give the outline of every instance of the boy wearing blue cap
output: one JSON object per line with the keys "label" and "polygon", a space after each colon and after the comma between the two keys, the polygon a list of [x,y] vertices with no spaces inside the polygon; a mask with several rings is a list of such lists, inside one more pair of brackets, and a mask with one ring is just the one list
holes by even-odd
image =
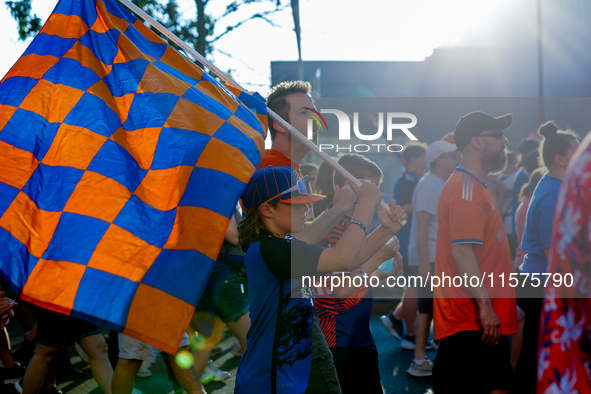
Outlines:
{"label": "boy wearing blue cap", "polygon": [[[313,291],[302,281],[302,277],[333,271],[351,271],[364,262],[358,260],[372,215],[382,196],[378,188],[370,182],[365,182],[356,190],[358,205],[348,228],[338,244],[332,249],[309,245],[293,237],[285,238],[288,233],[300,231],[305,221],[306,203],[322,200],[324,196],[313,194],[306,178],[300,179],[297,172],[288,167],[269,167],[255,171],[242,196],[242,202],[246,210],[246,216],[239,226],[240,245],[246,250],[245,263],[249,280],[249,297],[252,324],[247,336],[248,347],[239,364],[236,381],[235,393],[304,393],[307,387],[312,359],[312,339]],[[391,219],[397,221],[406,219],[406,215],[399,207],[390,214]]]}

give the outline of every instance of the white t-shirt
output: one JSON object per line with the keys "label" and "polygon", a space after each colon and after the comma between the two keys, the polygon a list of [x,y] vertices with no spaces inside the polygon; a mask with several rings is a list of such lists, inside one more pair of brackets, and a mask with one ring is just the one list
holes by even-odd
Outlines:
{"label": "white t-shirt", "polygon": [[408,251],[409,265],[414,266],[418,266],[420,262],[417,244],[417,213],[421,212],[425,212],[432,215],[431,219],[428,224],[428,254],[430,263],[436,262],[435,261],[437,233],[438,229],[437,218],[437,209],[440,196],[443,188],[446,182],[443,178],[428,172],[419,181],[413,192],[412,199],[413,214],[412,218],[410,239]]}

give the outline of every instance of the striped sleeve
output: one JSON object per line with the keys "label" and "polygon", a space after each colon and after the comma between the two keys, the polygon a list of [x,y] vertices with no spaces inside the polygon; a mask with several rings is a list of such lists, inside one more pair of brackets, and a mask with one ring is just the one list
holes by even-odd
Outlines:
{"label": "striped sleeve", "polygon": [[448,214],[449,216],[449,224],[451,243],[452,245],[469,244],[483,245],[484,233],[486,222],[486,214],[483,202],[478,199],[482,196],[474,194],[474,179],[463,174],[463,181],[461,198],[450,201]]}

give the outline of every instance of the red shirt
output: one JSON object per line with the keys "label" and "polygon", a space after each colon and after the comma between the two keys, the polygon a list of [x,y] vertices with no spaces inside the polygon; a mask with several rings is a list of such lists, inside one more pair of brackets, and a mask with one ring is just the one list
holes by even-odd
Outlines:
{"label": "red shirt", "polygon": [[591,276],[590,272],[591,252],[591,132],[584,140],[571,160],[571,165],[562,183],[556,207],[549,268],[549,273],[558,274],[563,281],[567,278],[567,286],[554,288],[551,284],[552,278],[548,284],[542,310],[539,340],[537,393],[568,393],[591,394]]}
{"label": "red shirt", "polygon": [[[518,329],[515,293],[514,289],[508,285],[508,279],[513,270],[509,245],[503,222],[503,218],[493,197],[485,184],[463,169],[458,168],[447,181],[442,191],[438,207],[438,229],[435,264],[435,275],[440,278],[444,275],[453,278],[460,275],[451,251],[454,244],[471,244],[477,259],[481,274],[485,276],[484,282],[492,301],[493,307],[500,321],[503,336],[516,333]],[[447,280],[444,287],[434,287],[434,323],[435,339],[445,338],[461,331],[476,330],[483,330],[479,317],[479,308],[468,289],[462,286],[455,286]],[[501,286],[499,275],[505,273],[505,287]],[[493,273],[493,287],[489,277]]]}

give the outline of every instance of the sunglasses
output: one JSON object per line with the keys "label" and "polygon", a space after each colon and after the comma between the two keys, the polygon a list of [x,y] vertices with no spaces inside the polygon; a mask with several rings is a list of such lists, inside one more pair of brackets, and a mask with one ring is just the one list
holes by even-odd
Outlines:
{"label": "sunglasses", "polygon": [[298,180],[294,186],[280,193],[265,201],[264,203],[267,203],[283,195],[294,192],[298,192],[300,194],[312,194],[312,187],[310,183],[307,175]]}
{"label": "sunglasses", "polygon": [[490,133],[480,134],[476,136],[489,136],[494,138],[498,140],[500,140],[504,138],[504,135],[502,131],[500,130]]}

